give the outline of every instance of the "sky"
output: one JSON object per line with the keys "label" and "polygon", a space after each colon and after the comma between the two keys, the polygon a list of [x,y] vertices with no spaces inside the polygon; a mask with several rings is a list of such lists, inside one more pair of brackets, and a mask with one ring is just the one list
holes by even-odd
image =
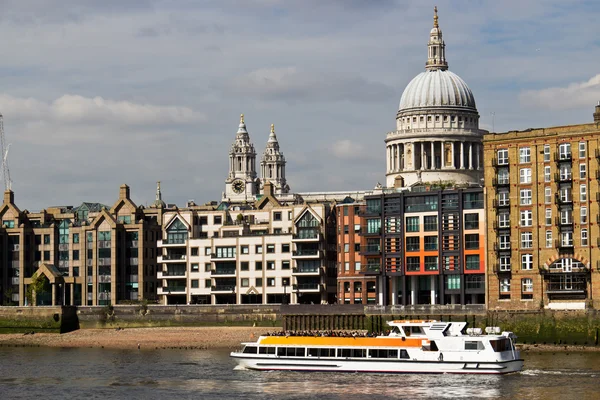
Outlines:
{"label": "sky", "polygon": [[273,124],[287,162],[286,173],[292,192],[368,190],[385,181],[385,134],[395,128],[395,117],[402,92],[411,79],[424,70],[434,5],[438,5],[439,23],[443,32],[449,69],[463,78],[473,92],[481,118],[479,127],[496,132],[592,122],[592,114],[600,96],[600,39],[597,25],[600,3],[593,0],[488,1],[316,0],[103,0],[0,0],[0,96],[12,183],[17,207],[34,211],[57,205],[78,205],[83,201],[115,204],[121,183],[129,184],[134,203],[147,206],[154,201],[156,182],[160,180],[164,201],[183,207],[188,199],[200,204],[221,198],[228,170],[228,155],[242,112],[259,161]]}

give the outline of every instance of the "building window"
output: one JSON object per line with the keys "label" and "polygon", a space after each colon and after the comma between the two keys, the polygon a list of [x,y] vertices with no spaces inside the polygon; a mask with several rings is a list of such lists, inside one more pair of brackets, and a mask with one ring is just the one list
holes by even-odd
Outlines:
{"label": "building window", "polygon": [[521,235],[521,249],[531,249],[533,246],[533,236],[532,232],[522,232]]}
{"label": "building window", "polygon": [[544,150],[544,156],[543,158],[544,162],[548,162],[552,160],[551,159],[550,145],[546,144],[544,146],[543,152]]}
{"label": "building window", "polygon": [[562,210],[561,209],[560,214],[561,224],[571,224],[573,221],[572,214],[572,210],[566,209]]}
{"label": "building window", "polygon": [[236,256],[236,247],[234,246],[226,246],[228,247],[223,246],[220,246],[216,247],[216,258],[235,258]]}
{"label": "building window", "polygon": [[270,270],[275,270],[275,261],[268,261],[266,262],[267,266],[267,269]]}
{"label": "building window", "polygon": [[437,231],[438,227],[437,216],[424,216],[424,231],[428,232],[433,231]]}
{"label": "building window", "polygon": [[546,208],[545,213],[545,225],[552,225],[552,209],[550,208]]}
{"label": "building window", "polygon": [[344,253],[348,253],[349,251],[349,243],[345,243],[344,246]]}
{"label": "building window", "polygon": [[545,166],[544,169],[544,182],[551,182],[551,167],[549,166]]}
{"label": "building window", "polygon": [[193,256],[197,256],[199,255],[199,251],[198,247],[194,247],[190,248],[190,255]]}
{"label": "building window", "polygon": [[241,281],[241,287],[249,287],[249,278],[242,278]]}
{"label": "building window", "polygon": [[280,212],[275,212],[274,211],[273,216],[274,221],[281,221],[282,219],[282,213]]}
{"label": "building window", "polygon": [[406,240],[406,251],[412,252],[413,251],[420,251],[420,237],[407,237]]}
{"label": "building window", "polygon": [[588,222],[588,218],[587,207],[581,207],[580,210],[580,223],[583,224],[587,224]]}
{"label": "building window", "polygon": [[560,176],[560,180],[571,180],[572,178],[572,172],[571,165],[567,164],[564,164],[560,166],[560,172],[559,170]]}
{"label": "building window", "polygon": [[222,224],[222,217],[223,216],[215,215],[213,220],[215,225],[219,225]]}
{"label": "building window", "polygon": [[546,248],[552,248],[553,246],[552,232],[551,230],[547,230],[546,233]]}
{"label": "building window", "polygon": [[249,254],[249,246],[247,245],[242,245],[241,248],[241,254]]}
{"label": "building window", "polygon": [[531,205],[532,203],[532,190],[530,189],[524,189],[520,190],[520,204],[523,205]]}
{"label": "building window", "polygon": [[191,281],[191,287],[194,288],[199,288],[199,280],[195,279],[194,279],[192,280]]}
{"label": "building window", "polygon": [[210,284],[212,284],[211,279],[205,279],[205,288],[211,288],[212,285]]}
{"label": "building window", "polygon": [[507,206],[510,204],[509,199],[509,192],[505,190],[501,190],[503,191],[499,191],[497,195],[498,197],[498,205],[501,206]]}
{"label": "building window", "polygon": [[438,256],[425,256],[425,270],[428,271],[437,271],[439,262],[438,261]]}
{"label": "building window", "polygon": [[497,152],[497,161],[498,165],[508,165],[508,149],[499,149]]}
{"label": "building window", "polygon": [[290,268],[290,261],[288,260],[283,260],[281,263],[281,269],[284,270],[289,270]]}
{"label": "building window", "polygon": [[480,267],[480,256],[478,255],[466,255],[465,260],[466,271],[467,270],[478,270]]}
{"label": "building window", "polygon": [[[44,240],[44,244],[50,244],[50,235],[46,234],[43,236]],[[14,224],[14,220],[13,223]],[[14,227],[14,225],[12,226]]]}
{"label": "building window", "polygon": [[425,236],[424,239],[424,250],[427,251],[434,251],[438,250],[438,237],[436,236]]}
{"label": "building window", "polygon": [[519,163],[523,164],[524,163],[530,163],[531,161],[531,151],[530,147],[521,147],[519,150]]}
{"label": "building window", "polygon": [[581,229],[581,246],[588,246],[588,230],[586,229]]}
{"label": "building window", "polygon": [[79,233],[74,233],[73,236],[73,243],[79,243]]}
{"label": "building window", "polygon": [[569,187],[564,187],[560,189],[560,198],[562,202],[571,202],[572,200],[571,192],[571,188]]}
{"label": "building window", "polygon": [[349,234],[349,227],[348,225],[344,225],[344,234]]}
{"label": "building window", "polygon": [[532,278],[523,278],[521,282],[522,282],[522,299],[525,300],[529,300],[533,298],[533,282]]}
{"label": "building window", "polygon": [[583,185],[580,185],[580,201],[583,202],[587,201],[587,187],[585,184],[581,184]]}
{"label": "building window", "polygon": [[460,290],[460,276],[456,275],[447,275],[446,278],[446,289],[449,290]]}
{"label": "building window", "polygon": [[256,278],[255,281],[255,286],[258,287],[262,287],[263,285],[263,279],[261,278]]}
{"label": "building window", "polygon": [[261,245],[256,245],[255,248],[255,253],[258,254],[262,254],[263,250],[263,246]]}
{"label": "building window", "polygon": [[270,254],[275,253],[275,244],[267,244],[267,253]]}
{"label": "building window", "polygon": [[531,254],[522,254],[521,257],[521,269],[524,270],[532,270],[533,268],[533,255]]}
{"label": "building window", "polygon": [[255,264],[255,270],[261,270],[263,269],[263,265],[262,261],[256,261]]}
{"label": "building window", "polygon": [[464,214],[465,222],[465,229],[468,230],[475,229],[479,229],[479,214],[475,213],[467,213],[469,214]]}
{"label": "building window", "polygon": [[249,271],[249,262],[245,261],[243,262],[241,262],[240,266],[240,270],[243,271]]}
{"label": "building window", "polygon": [[420,257],[416,256],[418,257],[407,257],[406,260],[406,265],[407,271],[419,271],[420,269]]}
{"label": "building window", "polygon": [[569,143],[561,143],[559,146],[559,159],[562,160],[566,160],[571,158],[571,144]]}
{"label": "building window", "polygon": [[204,271],[207,272],[211,272],[211,263],[205,263],[205,266]]}
{"label": "building window", "polygon": [[504,250],[509,250],[510,248],[510,236],[507,234],[501,234],[503,235],[499,235],[499,249]]}
{"label": "building window", "polygon": [[511,270],[510,257],[508,256],[503,256],[499,257],[499,270],[502,271],[509,271]]}
{"label": "building window", "polygon": [[532,225],[532,211],[530,210],[524,210],[520,212],[520,226],[525,227],[531,227]]}
{"label": "building window", "polygon": [[587,175],[587,173],[586,164],[580,164],[579,167],[579,178],[582,179],[586,179]]}
{"label": "building window", "polygon": [[544,200],[546,204],[551,204],[552,202],[552,192],[551,187],[545,187],[544,196]]}
{"label": "building window", "polygon": [[207,256],[211,255],[211,249],[210,247],[206,247],[205,250],[205,255],[209,255]]}
{"label": "building window", "polygon": [[586,143],[584,142],[579,142],[579,147],[578,145],[579,153],[579,158],[585,158],[586,156]]}
{"label": "building window", "polygon": [[191,271],[194,272],[199,272],[199,264],[197,263],[192,263],[191,266]]}
{"label": "building window", "polygon": [[419,232],[419,217],[407,217],[406,220],[406,232]]}
{"label": "building window", "polygon": [[520,171],[520,183],[525,184],[530,184],[531,182],[531,168],[521,168]]}
{"label": "building window", "polygon": [[479,249],[479,234],[466,234],[465,237],[465,249],[468,250],[475,250]]}
{"label": "building window", "polygon": [[276,282],[275,278],[267,278],[267,286],[270,287],[274,287]]}
{"label": "building window", "polygon": [[281,244],[281,252],[284,253],[289,253],[290,251],[290,244]]}
{"label": "building window", "polygon": [[75,261],[79,260],[79,250],[73,250],[72,254],[72,258],[74,262]]}
{"label": "building window", "polygon": [[510,227],[510,223],[509,214],[510,213],[504,212],[498,214],[498,224],[499,228],[506,228]]}
{"label": "building window", "polygon": [[50,251],[44,251],[43,253],[44,261],[49,261],[50,259]]}
{"label": "building window", "polygon": [[360,224],[355,224],[354,227],[354,232],[356,233],[360,233],[361,229]]}
{"label": "building window", "polygon": [[498,172],[497,178],[498,180],[498,184],[509,184],[509,173],[508,169],[502,168],[503,169],[499,169]]}
{"label": "building window", "polygon": [[349,272],[350,270],[350,264],[349,262],[345,262],[344,265],[344,270],[345,272]]}

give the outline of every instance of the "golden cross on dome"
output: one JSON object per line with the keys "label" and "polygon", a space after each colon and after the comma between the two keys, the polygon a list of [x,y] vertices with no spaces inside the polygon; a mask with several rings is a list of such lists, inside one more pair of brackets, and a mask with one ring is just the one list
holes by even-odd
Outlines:
{"label": "golden cross on dome", "polygon": [[271,133],[275,133],[274,126],[274,124],[271,124]]}
{"label": "golden cross on dome", "polygon": [[438,23],[437,6],[434,6],[434,28],[438,28],[439,27]]}
{"label": "golden cross on dome", "polygon": [[244,114],[241,114],[240,117],[240,123],[243,124],[244,122]]}

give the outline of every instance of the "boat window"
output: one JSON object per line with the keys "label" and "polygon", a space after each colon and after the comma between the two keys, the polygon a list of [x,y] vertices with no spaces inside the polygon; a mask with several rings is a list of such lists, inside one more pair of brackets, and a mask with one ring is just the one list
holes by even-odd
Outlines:
{"label": "boat window", "polygon": [[343,357],[350,358],[348,357],[357,358],[365,358],[366,356],[366,349],[341,349],[341,357]]}
{"label": "boat window", "polygon": [[275,347],[259,347],[259,354],[275,354]]}
{"label": "boat window", "polygon": [[484,344],[481,342],[483,341],[465,341],[465,344],[464,349],[467,350],[483,350],[484,348]]}
{"label": "boat window", "polygon": [[256,354],[257,352],[257,347],[255,346],[246,346],[243,351],[243,353],[247,353]]}
{"label": "boat window", "polygon": [[314,357],[335,357],[335,349],[333,348],[309,348],[308,351],[308,355]]}
{"label": "boat window", "polygon": [[401,351],[400,349],[400,358],[403,359],[408,359],[410,358],[408,352],[406,350],[402,349]]}
{"label": "boat window", "polygon": [[403,329],[407,337],[408,336],[415,335],[415,336],[419,336],[424,334],[422,328],[419,326],[404,326]]}
{"label": "boat window", "polygon": [[500,339],[498,340],[490,340],[490,344],[494,351],[495,352],[510,351],[512,350],[511,341],[508,339]]}
{"label": "boat window", "polygon": [[277,356],[298,357],[304,357],[305,355],[305,348],[285,347],[278,347],[277,350]]}
{"label": "boat window", "polygon": [[372,349],[368,351],[371,358],[398,358],[398,350],[378,349]]}
{"label": "boat window", "polygon": [[431,342],[430,340],[430,344],[429,349],[432,351],[438,351],[438,348],[436,342],[432,340]]}

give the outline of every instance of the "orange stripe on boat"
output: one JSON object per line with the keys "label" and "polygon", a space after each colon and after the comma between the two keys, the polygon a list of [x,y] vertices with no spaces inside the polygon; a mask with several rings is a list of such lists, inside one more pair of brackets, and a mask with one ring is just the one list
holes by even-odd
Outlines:
{"label": "orange stripe on boat", "polygon": [[384,346],[387,347],[421,347],[422,341],[428,338],[407,338],[403,341],[401,337],[394,338],[384,337],[380,338],[366,337],[325,337],[303,336],[268,336],[262,337],[259,341],[259,345],[271,345],[275,346],[279,345],[292,346],[333,346],[370,347]]}

